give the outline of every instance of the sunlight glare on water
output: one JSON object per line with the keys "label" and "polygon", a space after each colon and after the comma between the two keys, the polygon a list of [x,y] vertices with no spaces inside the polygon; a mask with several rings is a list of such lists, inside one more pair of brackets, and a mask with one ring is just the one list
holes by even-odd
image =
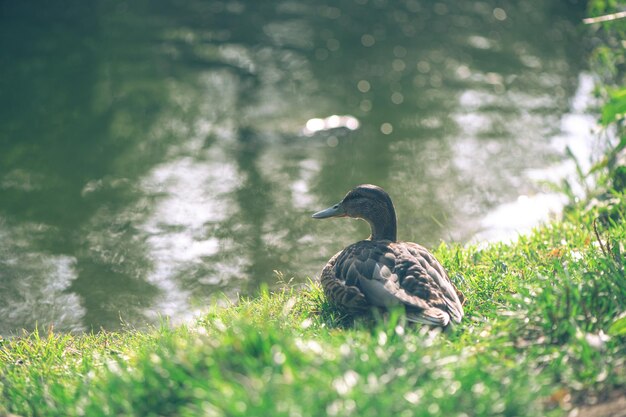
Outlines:
{"label": "sunlight glare on water", "polygon": [[[577,161],[567,160],[541,168],[525,170],[524,175],[531,179],[534,184],[542,181],[557,184],[564,180],[568,180],[573,187],[573,191],[582,197],[584,192],[577,178],[576,163],[578,163],[584,173],[590,169],[590,163],[593,159],[592,146],[596,141],[594,134],[597,124],[595,117],[587,112],[592,105],[593,78],[588,74],[581,74],[579,78],[579,86],[573,98],[571,111],[561,117],[561,132],[550,139],[552,146],[562,152],[568,147]],[[568,200],[564,195],[552,192],[543,192],[530,195],[521,194],[515,201],[502,204],[485,215],[481,222],[482,230],[473,237],[472,241],[477,242],[514,240],[518,235],[529,232],[533,227],[554,217],[558,217]]]}
{"label": "sunlight glare on water", "polygon": [[325,118],[312,118],[307,121],[303,130],[303,134],[310,137],[319,132],[328,131],[334,129],[345,128],[352,131],[359,129],[360,124],[358,119],[349,115],[338,116],[340,115],[333,115]]}
{"label": "sunlight glare on water", "polygon": [[188,269],[190,264],[203,262],[204,258],[217,254],[221,245],[219,239],[207,236],[206,225],[222,222],[235,206],[227,197],[241,182],[233,166],[225,161],[224,155],[207,155],[208,160],[198,161],[187,156],[155,167],[143,182],[146,194],[163,195],[155,205],[154,210],[142,227],[146,234],[150,257],[155,260],[151,272],[147,275],[147,280],[161,289],[163,296],[154,310],[162,314],[179,316],[181,311],[190,311],[189,294],[177,284],[176,275]]}

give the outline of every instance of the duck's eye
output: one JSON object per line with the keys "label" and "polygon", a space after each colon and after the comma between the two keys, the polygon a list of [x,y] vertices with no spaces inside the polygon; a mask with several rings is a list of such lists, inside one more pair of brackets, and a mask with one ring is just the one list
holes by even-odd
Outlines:
{"label": "duck's eye", "polygon": [[338,209],[339,208],[339,204],[337,204],[333,206],[333,209]]}

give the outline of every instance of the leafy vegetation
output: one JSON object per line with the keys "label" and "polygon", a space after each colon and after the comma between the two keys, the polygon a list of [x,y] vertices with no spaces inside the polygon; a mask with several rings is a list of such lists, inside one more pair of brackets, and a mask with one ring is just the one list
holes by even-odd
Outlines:
{"label": "leafy vegetation", "polygon": [[[604,104],[601,110],[600,124],[607,130],[613,130],[618,140],[616,144],[603,160],[595,168],[608,168],[609,174],[607,178],[615,189],[622,191],[626,188],[626,156],[624,152],[626,148],[626,58],[626,19],[622,16],[618,18],[623,11],[619,10],[617,2],[610,0],[591,0],[589,4],[589,15],[601,17],[588,22],[591,28],[594,47],[590,62],[594,73],[600,80],[597,86],[597,93]],[[597,23],[598,19],[603,23]]]}

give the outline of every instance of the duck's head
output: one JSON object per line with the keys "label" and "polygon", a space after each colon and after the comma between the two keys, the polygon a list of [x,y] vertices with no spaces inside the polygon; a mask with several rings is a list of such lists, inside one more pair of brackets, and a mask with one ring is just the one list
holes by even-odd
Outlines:
{"label": "duck's head", "polygon": [[369,184],[364,184],[356,187],[347,193],[345,197],[338,203],[324,210],[318,212],[312,215],[313,218],[320,219],[335,217],[349,217],[366,220],[370,224],[372,232],[371,240],[396,240],[396,219],[394,206],[388,194],[381,188],[377,186]]}

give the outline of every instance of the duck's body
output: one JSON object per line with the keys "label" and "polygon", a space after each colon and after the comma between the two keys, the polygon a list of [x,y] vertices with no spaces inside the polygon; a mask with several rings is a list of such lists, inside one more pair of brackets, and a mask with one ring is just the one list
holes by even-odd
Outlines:
{"label": "duck's body", "polygon": [[373,231],[369,239],[354,243],[332,257],[321,272],[321,282],[325,295],[330,301],[349,314],[363,313],[374,308],[388,309],[404,305],[408,320],[433,326],[445,327],[451,323],[459,323],[463,316],[462,295],[451,282],[445,270],[429,251],[416,243],[396,241],[396,224],[395,211],[390,198],[381,188],[371,185],[361,185],[349,192],[339,204],[315,214],[313,218],[344,217],[360,218],[368,221]]}

